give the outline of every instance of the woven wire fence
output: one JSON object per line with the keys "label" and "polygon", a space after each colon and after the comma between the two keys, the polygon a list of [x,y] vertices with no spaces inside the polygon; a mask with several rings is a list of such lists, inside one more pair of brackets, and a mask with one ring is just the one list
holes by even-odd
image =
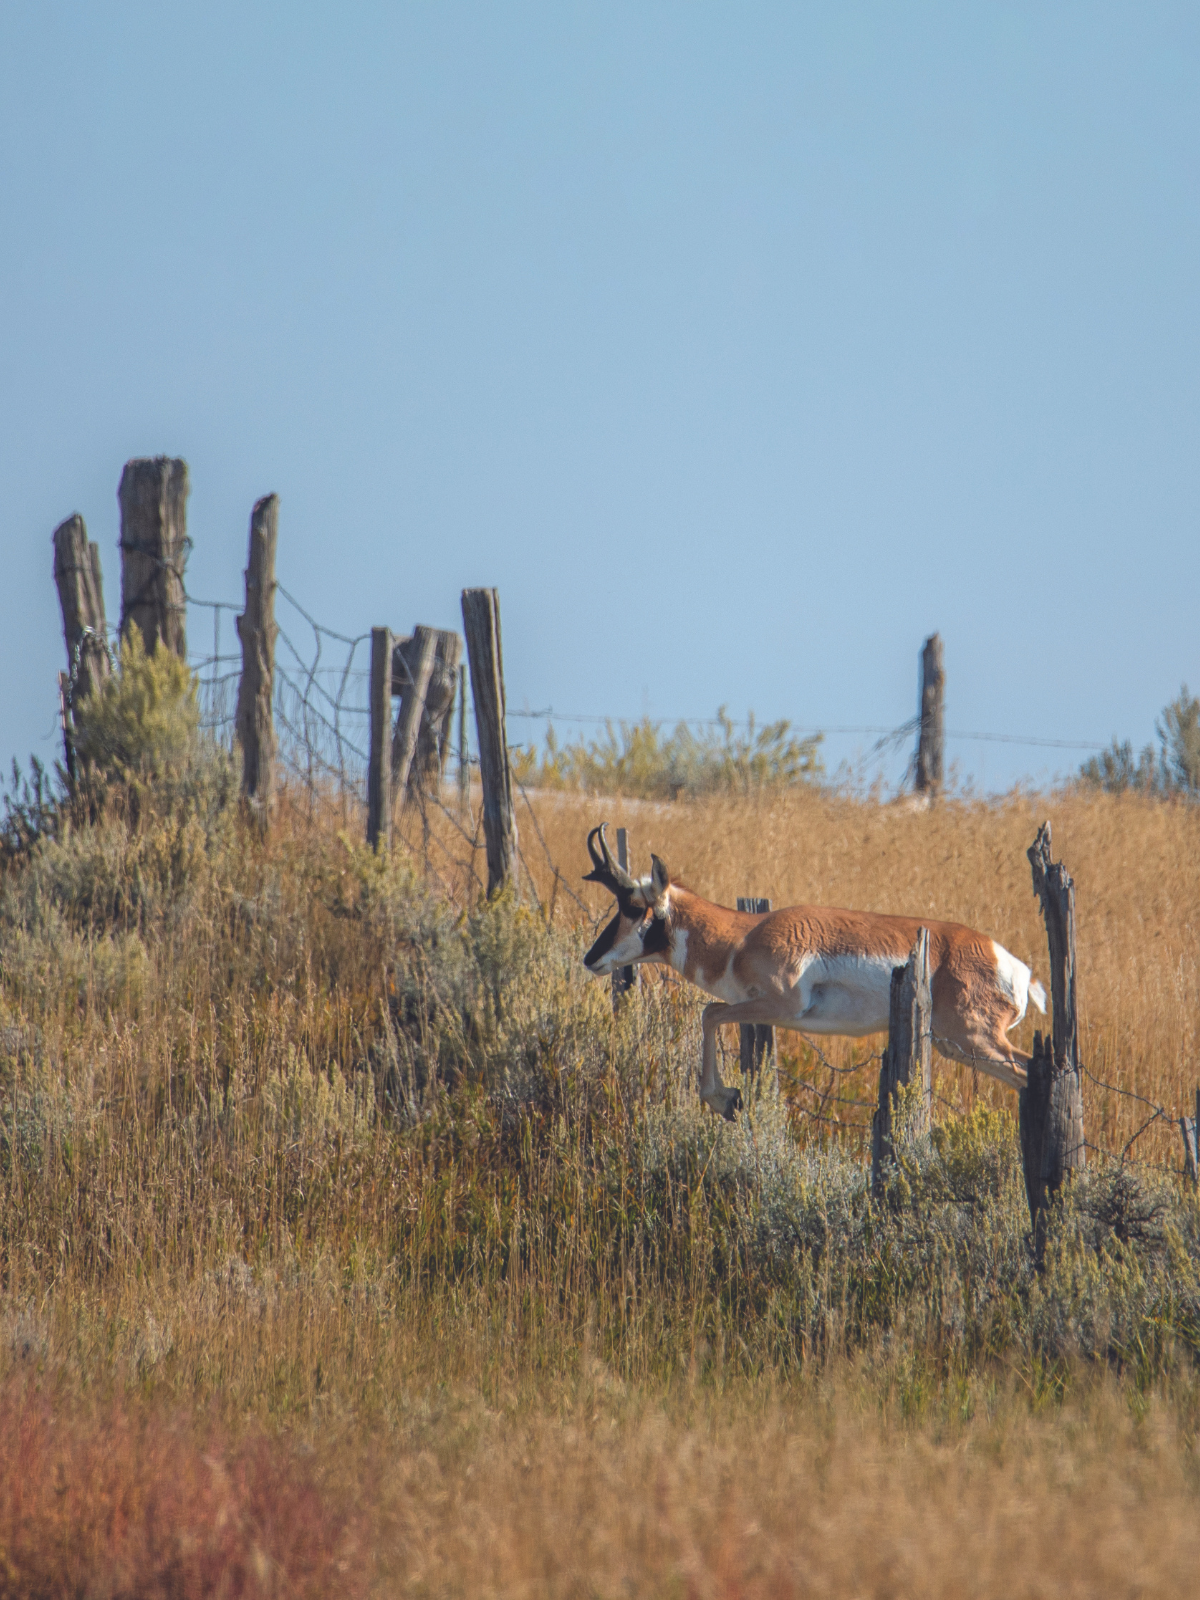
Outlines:
{"label": "woven wire fence", "polygon": [[[369,631],[352,638],[321,623],[282,585],[277,583],[274,713],[278,758],[284,770],[312,790],[327,784],[365,803],[369,736]],[[243,606],[187,595],[189,606],[212,613],[212,646],[210,654],[189,653],[189,662],[199,681],[202,728],[227,747],[232,747],[242,657],[233,620]]]}

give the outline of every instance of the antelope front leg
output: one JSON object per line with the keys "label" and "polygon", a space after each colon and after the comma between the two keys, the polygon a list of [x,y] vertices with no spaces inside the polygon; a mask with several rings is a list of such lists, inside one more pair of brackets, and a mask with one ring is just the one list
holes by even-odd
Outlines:
{"label": "antelope front leg", "polygon": [[716,1031],[729,1012],[735,1009],[722,1002],[714,1002],[704,1008],[702,1015],[703,1043],[703,1060],[700,1087],[701,1102],[730,1122],[743,1103],[740,1091],[737,1087],[723,1086],[717,1066]]}

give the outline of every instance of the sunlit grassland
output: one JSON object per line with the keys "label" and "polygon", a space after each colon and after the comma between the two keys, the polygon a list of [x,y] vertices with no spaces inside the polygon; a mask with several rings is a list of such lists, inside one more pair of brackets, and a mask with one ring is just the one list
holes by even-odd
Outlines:
{"label": "sunlit grassland", "polygon": [[[727,903],[740,893],[951,917],[986,929],[1045,975],[1044,941],[1024,852],[1044,815],[1077,884],[1084,1057],[1097,1075],[1183,1110],[1198,1076],[1200,823],[1195,807],[1077,794],[911,810],[810,792],[656,805],[547,794],[518,815],[534,892],[487,909],[472,891],[470,839],[439,809],[405,818],[390,862],[366,854],[352,810],[285,797],[268,841],[242,827],[221,783],[207,770],[37,846],[0,884],[1,1432],[0,1592],[61,1592],[64,1571],[129,1568],[125,1592],[205,1592],[206,1574],[245,1570],[247,1585],[308,1592],[575,1593],[1103,1593],[1133,1565],[1147,1593],[1189,1593],[1196,1555],[1200,1209],[1177,1174],[1096,1162],[1056,1220],[1044,1276],[1033,1272],[1008,1091],[939,1062],[936,1135],[907,1147],[885,1203],[870,1202],[861,1159],[862,1109],[826,1107],[845,1131],[800,1116],[831,1076],[801,1041],[782,1037],[785,1097],[764,1093],[732,1128],[697,1106],[698,999],[681,986],[649,983],[618,1016],[578,962],[590,928],[563,879],[601,916],[605,897],[581,886],[586,828],[602,818],[630,827],[639,870],[653,848],[692,887]],[[1088,1139],[1118,1150],[1143,1114],[1086,1090]],[[1148,1162],[1179,1166],[1178,1131],[1152,1128],[1133,1151]],[[867,1063],[833,1092],[873,1100],[877,1067]]]}

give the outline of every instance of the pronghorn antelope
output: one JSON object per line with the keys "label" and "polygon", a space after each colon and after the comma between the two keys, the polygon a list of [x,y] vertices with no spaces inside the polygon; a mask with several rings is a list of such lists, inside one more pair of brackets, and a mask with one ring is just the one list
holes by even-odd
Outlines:
{"label": "pronghorn antelope", "polygon": [[1014,1050],[1006,1034],[1024,1016],[1029,998],[1044,1013],[1046,992],[1024,964],[992,939],[957,923],[802,905],[762,914],[740,913],[712,903],[672,880],[656,855],[649,878],[635,879],[612,860],[603,824],[589,834],[587,843],[594,870],[584,879],[602,884],[617,898],[617,911],[584,958],[586,969],[597,977],[640,961],[666,964],[716,999],[703,1011],[703,1060],[699,1096],[713,1110],[730,1120],[742,1102],[739,1090],[722,1084],[717,1065],[716,1028],[724,1023],[771,1024],[814,1034],[860,1036],[887,1029],[892,968],[906,963],[920,925],[929,929],[934,1042],[943,1055],[975,1066],[1017,1089],[1024,1087],[1029,1057]]}

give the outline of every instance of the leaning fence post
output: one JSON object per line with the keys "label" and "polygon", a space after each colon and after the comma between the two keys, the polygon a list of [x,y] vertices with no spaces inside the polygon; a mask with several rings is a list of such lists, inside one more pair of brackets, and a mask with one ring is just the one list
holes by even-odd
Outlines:
{"label": "leaning fence post", "polygon": [[919,732],[915,779],[915,788],[919,792],[935,795],[942,788],[944,765],[944,692],[945,678],[942,640],[936,632],[926,640],[922,651]]}
{"label": "leaning fence post", "polygon": [[[744,1081],[759,1072],[765,1062],[770,1068],[775,1058],[775,1030],[770,1024],[741,1024],[739,1028],[740,1068]],[[771,898],[738,896],[736,903],[737,911],[762,914],[772,911]]]}
{"label": "leaning fence post", "polygon": [[506,736],[506,716],[498,592],[492,588],[463,589],[461,600],[474,703],[483,797],[483,818],[488,866],[488,898],[510,882],[516,887],[518,855],[517,828]]}
{"label": "leaning fence post", "polygon": [[[628,965],[614,970],[611,981],[613,1007],[615,1012],[621,999],[639,983],[640,973],[634,965]],[[630,854],[628,832],[624,827],[619,827],[616,832],[617,848],[617,861],[620,868],[626,872],[630,872]]]}
{"label": "leaning fence post", "polygon": [[382,844],[385,851],[391,847],[391,739],[392,635],[388,627],[374,627],[371,634],[371,658],[369,700],[369,724],[370,732],[367,795],[367,843],[375,850]]}
{"label": "leaning fence post", "polygon": [[409,681],[403,684],[401,706],[391,746],[391,777],[392,793],[404,804],[437,649],[437,631],[419,624],[415,629],[406,659]]}
{"label": "leaning fence post", "polygon": [[460,812],[465,816],[469,808],[470,780],[467,747],[466,685],[466,667],[463,663],[458,670],[458,762],[457,781]]}
{"label": "leaning fence post", "polygon": [[1034,1054],[1019,1102],[1022,1153],[1037,1255],[1040,1260],[1044,1243],[1044,1214],[1047,1203],[1071,1172],[1084,1166],[1086,1157],[1078,1039],[1074,883],[1061,862],[1051,861],[1052,841],[1050,823],[1045,822],[1027,853],[1031,864],[1034,890],[1040,901],[1048,936],[1052,1005],[1052,1043],[1035,1034]]}
{"label": "leaning fence post", "polygon": [[918,1084],[919,1096],[911,1111],[909,1128],[916,1133],[929,1126],[931,1106],[932,1009],[928,929],[920,928],[906,965],[892,970],[889,1012],[889,1034],[880,1069],[878,1104],[872,1126],[872,1190],[881,1190],[885,1165],[894,1153],[893,1130],[896,1098],[902,1085]]}
{"label": "leaning fence post", "polygon": [[53,534],[54,574],[60,605],[68,664],[65,685],[61,687],[65,763],[70,777],[75,777],[73,709],[110,677],[112,669],[108,646],[98,545],[88,542],[84,520],[77,512],[60,524]]}
{"label": "leaning fence post", "polygon": [[187,463],[179,458],[130,459],[123,471],[118,492],[121,513],[122,593],[121,636],[132,621],[138,623],[148,654],[152,654],[159,639],[178,657],[187,660],[184,573],[189,545],[186,530],[186,502],[190,487]]}
{"label": "leaning fence post", "polygon": [[250,519],[248,561],[245,573],[245,610],[234,620],[241,644],[242,664],[235,717],[235,731],[242,750],[242,792],[265,828],[273,790],[275,746],[273,706],[275,645],[278,630],[274,619],[276,554],[279,498],[272,493],[256,501]]}

